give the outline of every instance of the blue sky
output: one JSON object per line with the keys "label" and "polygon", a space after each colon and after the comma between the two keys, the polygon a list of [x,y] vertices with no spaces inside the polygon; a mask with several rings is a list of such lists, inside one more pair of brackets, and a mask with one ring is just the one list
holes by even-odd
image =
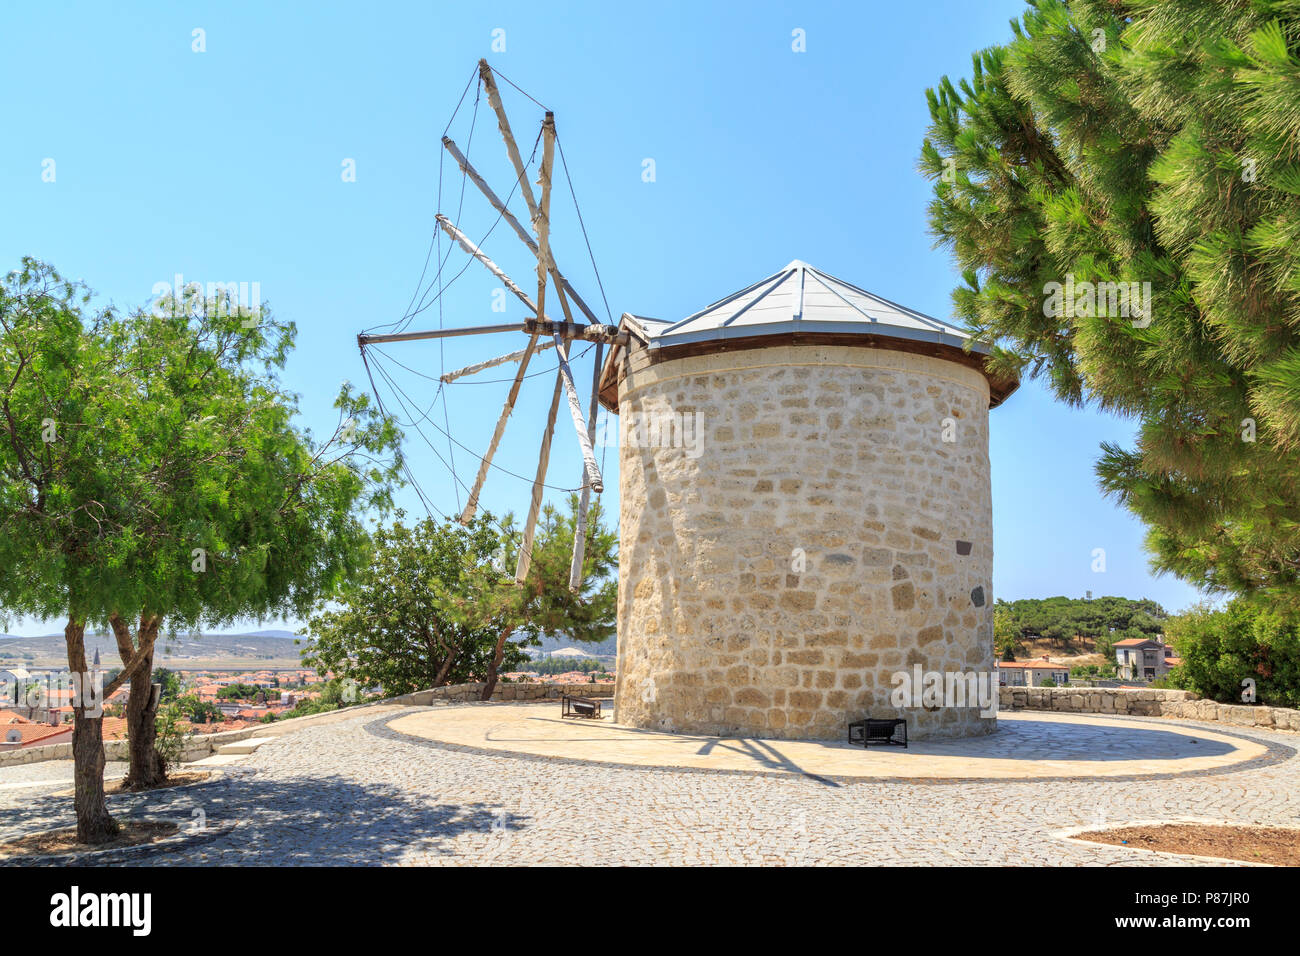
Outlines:
{"label": "blue sky", "polygon": [[[925,230],[929,184],[915,170],[928,117],[923,90],[944,75],[968,75],[972,50],[1005,40],[1021,0],[917,4],[856,3],[467,4],[463,3],[52,3],[12,5],[0,36],[0,74],[12,102],[0,151],[0,269],[9,270],[24,253],[43,258],[121,306],[145,304],[160,281],[256,281],[263,301],[300,331],[285,379],[300,395],[305,421],[319,432],[333,429],[330,402],[342,379],[365,385],[355,333],[402,320],[416,294],[439,207],[479,241],[496,217],[442,154],[440,138],[480,57],[553,111],[610,310],[678,319],[798,258],[879,294],[937,316],[948,317],[955,270]],[[1098,492],[1092,468],[1101,441],[1129,442],[1132,423],[1061,406],[1031,381],[992,415],[995,596],[1011,598],[1092,593],[1154,598],[1173,611],[1197,599],[1194,589],[1148,572],[1141,525]],[[491,310],[497,280],[456,250],[442,275],[460,277],[410,323],[411,329],[522,320],[525,308],[512,298],[504,314]],[[396,382],[426,409],[437,386],[422,377],[521,347],[515,336],[385,346]],[[428,417],[467,447],[483,451],[507,384],[451,385]],[[488,105],[471,89],[448,132],[502,194],[513,178]],[[605,308],[563,178],[557,176],[552,219],[556,259],[586,300],[601,313]],[[545,375],[528,381],[497,461],[506,470],[531,477],[551,387]],[[455,512],[458,488],[431,449],[411,430],[407,450],[421,487],[442,511]],[[524,247],[502,224],[483,246],[529,293],[537,287]],[[494,471],[483,499],[496,512],[526,510],[529,481]],[[529,154],[543,110],[502,83],[516,136]],[[576,486],[581,463],[562,421],[548,479],[555,486]],[[469,483],[477,460],[426,425],[436,450]],[[616,455],[608,456],[608,505],[616,503]],[[11,631],[47,633],[53,623],[28,621]],[[424,511],[409,489],[401,498],[412,516]],[[1106,572],[1092,571],[1095,548],[1106,549]],[[804,30],[806,52],[791,50],[794,30]],[[654,160],[654,182],[642,180],[646,159]]]}

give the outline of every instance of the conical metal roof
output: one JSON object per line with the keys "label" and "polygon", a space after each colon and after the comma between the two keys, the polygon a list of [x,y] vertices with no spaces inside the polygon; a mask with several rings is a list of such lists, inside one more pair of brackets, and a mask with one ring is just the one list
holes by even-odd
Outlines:
{"label": "conical metal roof", "polygon": [[624,313],[619,326],[635,340],[626,354],[617,346],[610,351],[601,373],[599,394],[602,405],[617,414],[620,374],[636,350],[651,364],[689,355],[759,348],[787,344],[856,346],[916,353],[978,369],[989,383],[990,407],[995,407],[1018,387],[1019,379],[991,371],[987,362],[990,349],[960,327],[916,311],[852,285],[796,259],[780,271],[677,322]]}
{"label": "conical metal roof", "polygon": [[[958,327],[883,298],[826,273],[796,259],[775,274],[718,301],[676,323],[630,316],[640,327],[652,348],[713,340],[795,332],[845,334],[860,333],[965,348],[971,337]],[[979,353],[988,352],[980,343],[973,343],[970,350]]]}

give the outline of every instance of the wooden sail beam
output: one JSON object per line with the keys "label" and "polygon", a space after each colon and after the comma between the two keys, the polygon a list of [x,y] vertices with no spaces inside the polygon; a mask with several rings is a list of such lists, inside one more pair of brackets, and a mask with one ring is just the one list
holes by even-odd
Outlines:
{"label": "wooden sail beam", "polygon": [[526,331],[524,323],[509,323],[486,326],[475,326],[402,333],[372,335],[363,333],[357,336],[358,344],[363,347],[370,344],[377,344],[463,336],[468,335]]}
{"label": "wooden sail beam", "polygon": [[[549,218],[554,148],[554,129],[553,116],[548,112],[543,123],[542,133],[544,144],[540,174],[541,200],[535,220],[538,244],[537,271],[539,290],[538,301],[542,302],[550,270],[546,264],[549,257]],[[559,360],[559,371],[567,396],[572,419],[584,459],[587,481],[598,491],[602,490],[603,482],[586,428],[564,341],[559,335],[554,335],[554,340]],[[568,316],[568,308],[559,281],[553,279],[562,306]],[[543,319],[539,310],[537,319]]]}
{"label": "wooden sail beam", "polygon": [[[535,309],[535,315],[538,322],[545,320],[544,307],[548,275],[544,260],[548,250],[549,222],[550,170],[549,157],[544,155],[543,162],[540,171],[540,177],[542,184],[542,204],[536,211],[533,222],[538,236],[538,250],[536,272],[538,283],[537,303]],[[546,126],[545,120],[543,126],[544,130]]]}
{"label": "wooden sail beam", "polygon": [[[463,154],[449,137],[443,137],[443,144],[462,170],[514,231],[535,256],[539,252],[537,243]],[[572,286],[568,279],[559,272],[552,252],[548,249],[548,266],[569,298],[587,318],[591,323],[600,324],[600,320]]]}
{"label": "wooden sail beam", "polygon": [[479,497],[492,461],[517,398],[531,357],[540,333],[533,332],[521,361],[502,411],[497,422],[487,451],[482,460],[468,499],[459,520],[462,525],[468,525],[475,515]]}
{"label": "wooden sail beam", "polygon": [[[491,105],[497,116],[499,128],[516,173],[520,191],[528,206],[535,233],[542,227],[538,219],[549,219],[549,202],[540,207],[533,194],[526,170],[490,67],[484,58],[479,63],[481,77]],[[539,233],[537,247],[533,251],[539,256],[539,261],[550,273],[567,320],[572,321],[567,302],[564,282],[547,244]],[[543,124],[544,153],[541,180],[543,189],[549,198],[551,159],[555,134],[553,112],[547,111]],[[598,320],[584,305],[583,311],[594,323]]]}
{"label": "wooden sail beam", "polygon": [[535,319],[530,318],[524,322],[485,326],[477,326],[380,335],[359,334],[357,338],[359,346],[397,342],[402,342],[481,334],[509,332],[524,332],[530,334],[534,331],[549,336],[557,333],[567,340],[574,339],[605,343],[627,343],[628,333],[618,331],[617,327],[603,324],[587,325],[547,321],[538,324]]}
{"label": "wooden sail beam", "polygon": [[583,456],[586,481],[598,493],[603,491],[603,479],[595,459],[592,442],[581,406],[581,402],[574,383],[571,369],[568,362],[567,350],[561,338],[556,335],[555,343],[560,365],[560,373],[568,398],[569,407]]}
{"label": "wooden sail beam", "polygon": [[[592,488],[584,473],[584,478],[575,525],[574,542],[571,561],[569,588],[575,594],[580,592],[583,578],[583,568],[585,560],[585,540],[588,523],[588,513]],[[597,343],[593,371],[592,391],[589,408],[588,429],[588,440],[594,443],[599,403],[598,399],[602,362],[603,344]]]}
{"label": "wooden sail beam", "polygon": [[521,586],[526,579],[531,566],[532,552],[536,526],[542,502],[544,480],[548,467],[551,443],[554,431],[562,388],[563,376],[557,372],[556,382],[540,451],[538,465],[516,568],[515,583]]}
{"label": "wooden sail beam", "polygon": [[[543,155],[539,178],[542,194],[535,223],[538,237],[537,260],[537,272],[539,284],[539,307],[543,300],[547,275],[550,273],[566,322],[574,322],[563,286],[558,278],[558,271],[555,267],[549,244],[549,221],[555,135],[553,114],[547,111],[542,127]],[[539,310],[537,317],[540,322],[544,318]]]}
{"label": "wooden sail beam", "polygon": [[[460,378],[473,375],[494,367],[521,360],[528,350],[524,349],[468,366],[442,375],[439,380],[446,385]],[[554,347],[554,342],[543,342],[535,348],[538,353]]]}
{"label": "wooden sail beam", "polygon": [[529,184],[526,170],[509,122],[494,76],[485,58],[479,60],[480,75],[491,106],[497,116],[499,129],[505,142],[510,159],[516,171],[521,193],[529,209],[530,217],[535,223],[538,213],[538,207]]}
{"label": "wooden sail beam", "polygon": [[485,254],[457,227],[445,215],[437,214],[436,221],[452,239],[459,243],[463,249],[480,262],[491,272],[536,315],[538,319],[547,319],[539,308],[503,270]]}

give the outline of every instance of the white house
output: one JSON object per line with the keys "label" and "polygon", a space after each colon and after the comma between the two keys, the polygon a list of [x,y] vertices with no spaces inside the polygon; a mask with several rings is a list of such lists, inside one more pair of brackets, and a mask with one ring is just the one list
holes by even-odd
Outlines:
{"label": "white house", "polygon": [[1114,644],[1117,663],[1117,674],[1121,679],[1150,681],[1164,676],[1172,667],[1181,662],[1179,658],[1175,657],[1173,647],[1152,639],[1127,639]]}

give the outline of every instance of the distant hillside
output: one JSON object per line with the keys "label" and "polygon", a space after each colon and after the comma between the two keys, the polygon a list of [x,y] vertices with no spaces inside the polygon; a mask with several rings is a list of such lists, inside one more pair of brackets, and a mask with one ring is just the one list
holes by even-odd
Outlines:
{"label": "distant hillside", "polygon": [[612,636],[604,641],[595,643],[582,642],[561,636],[557,637],[543,636],[541,646],[527,648],[528,653],[535,655],[549,654],[562,649],[572,648],[592,656],[615,656],[617,651],[617,637]]}
{"label": "distant hillside", "polygon": [[1131,638],[1151,638],[1161,634],[1168,614],[1159,604],[1148,599],[1132,599],[1113,596],[1093,597],[1083,598],[1053,597],[1038,599],[996,600],[994,610],[995,640],[1000,656],[1010,647],[1023,656],[1038,656],[1049,651],[1071,655],[1101,654],[1103,658],[1111,658],[1114,642]]}
{"label": "distant hillside", "polygon": [[[219,667],[301,667],[300,655],[301,647],[295,644],[291,632],[271,630],[252,634],[181,636],[173,640],[160,638],[160,651],[154,655],[156,666],[191,669]],[[63,634],[35,637],[0,637],[0,666],[9,665],[46,667],[67,665],[67,658]],[[87,634],[86,639],[88,659],[98,650],[102,667],[120,666],[115,639],[106,634]]]}

